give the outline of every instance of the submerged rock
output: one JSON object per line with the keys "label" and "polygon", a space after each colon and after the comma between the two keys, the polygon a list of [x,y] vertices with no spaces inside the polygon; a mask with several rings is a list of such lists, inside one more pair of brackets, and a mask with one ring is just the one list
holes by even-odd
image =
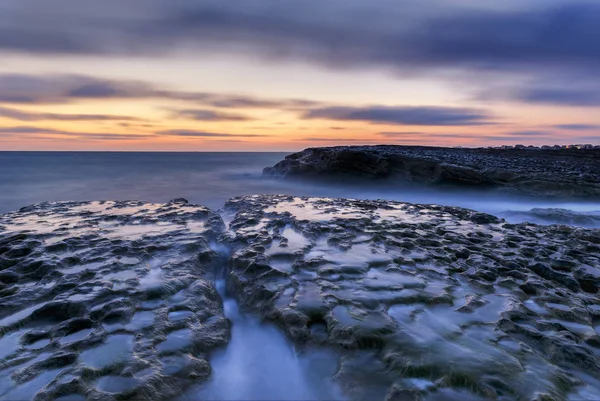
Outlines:
{"label": "submerged rock", "polygon": [[264,175],[277,177],[318,178],[346,176],[391,179],[393,184],[408,182],[431,185],[447,185],[482,188],[501,188],[525,194],[558,197],[581,197],[600,198],[600,153],[597,149],[585,150],[497,149],[467,149],[382,145],[378,146],[347,146],[312,148],[290,155],[274,166],[265,168]]}
{"label": "submerged rock", "polygon": [[230,260],[228,285],[244,308],[278,324],[298,344],[333,347],[345,355],[337,377],[353,399],[507,399],[585,399],[584,394],[600,395],[600,369],[598,341],[600,314],[600,247],[600,230],[526,224],[512,225],[495,217],[460,208],[378,201],[280,196],[252,196],[230,199],[225,209],[236,214],[230,226],[234,231],[237,249]]}
{"label": "submerged rock", "polygon": [[222,234],[224,226],[220,217],[205,207],[189,205],[181,199],[164,205],[135,202],[74,202],[41,204],[0,216],[0,382],[0,399],[101,399],[105,400],[131,398],[150,400],[172,399],[191,385],[209,377],[211,370],[207,360],[208,352],[227,343],[229,335],[229,325],[223,314],[222,302],[214,286],[214,274],[217,258],[208,245]]}

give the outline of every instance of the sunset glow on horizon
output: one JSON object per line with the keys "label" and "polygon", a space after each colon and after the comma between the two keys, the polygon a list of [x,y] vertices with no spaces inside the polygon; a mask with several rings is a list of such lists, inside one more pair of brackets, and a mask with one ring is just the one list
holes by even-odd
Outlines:
{"label": "sunset glow on horizon", "polygon": [[597,46],[600,5],[590,2],[524,0],[493,6],[465,0],[451,2],[429,1],[291,1],[284,6],[274,0],[228,1],[107,0],[100,4],[86,0],[58,0],[51,5],[43,0],[10,0],[0,6],[0,124],[0,150],[219,151],[294,151],[313,146],[381,144],[448,146],[550,145],[576,143],[600,144],[600,89],[597,78],[600,53]]}

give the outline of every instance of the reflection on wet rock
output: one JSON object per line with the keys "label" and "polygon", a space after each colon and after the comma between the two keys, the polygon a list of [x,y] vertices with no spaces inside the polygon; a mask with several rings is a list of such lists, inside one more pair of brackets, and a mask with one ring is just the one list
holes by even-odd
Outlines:
{"label": "reflection on wet rock", "polygon": [[529,224],[512,225],[492,216],[460,208],[379,201],[279,196],[249,196],[231,199],[225,209],[236,215],[231,224],[235,237],[236,250],[230,263],[228,284],[246,311],[253,311],[274,322],[299,344],[329,346],[343,353],[337,377],[347,394],[354,399],[424,400],[571,400],[600,398],[600,352],[597,329],[600,318],[599,280],[600,232],[564,226],[541,227]]}
{"label": "reflection on wet rock", "polygon": [[172,202],[162,205],[139,202],[68,202],[36,205],[0,217],[0,381],[0,399],[72,400],[133,398],[162,400],[171,398],[211,375],[207,360],[210,351],[227,343],[229,334],[220,299],[213,284],[215,264],[209,245],[222,234],[224,228],[221,218],[205,207]]}
{"label": "reflection on wet rock", "polygon": [[460,400],[592,400],[600,398],[600,231],[582,228],[509,223],[489,215],[459,208],[380,201],[259,195],[231,199],[224,209],[230,216],[228,228],[210,209],[180,201],[161,204],[138,202],[68,202],[39,204],[0,217],[0,400],[104,400],[241,399]]}

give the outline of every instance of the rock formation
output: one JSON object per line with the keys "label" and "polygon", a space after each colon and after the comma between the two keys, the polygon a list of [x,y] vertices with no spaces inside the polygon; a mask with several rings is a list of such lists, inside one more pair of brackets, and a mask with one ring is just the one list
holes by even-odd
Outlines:
{"label": "rock formation", "polygon": [[575,197],[600,198],[600,150],[594,149],[589,150],[493,149],[468,149],[381,145],[383,146],[345,146],[308,149],[288,156],[274,166],[265,168],[265,176],[316,179],[337,176],[359,176],[373,178],[389,178],[392,184],[409,182],[428,185],[447,185],[477,188],[500,188],[514,192],[530,195],[556,197]]}
{"label": "rock formation", "polygon": [[150,400],[172,399],[188,386],[209,376],[211,371],[207,358],[208,352],[228,342],[229,325],[223,314],[220,298],[214,286],[213,272],[219,257],[208,246],[224,230],[221,219],[205,207],[188,205],[181,201],[164,205],[135,202],[48,203],[25,208],[18,212],[0,216],[0,400],[32,399],[37,392],[36,400],[71,399],[109,400],[127,398]]}
{"label": "rock formation", "polygon": [[[600,230],[561,226],[513,225],[493,216],[460,208],[379,201],[258,195],[231,199],[226,205],[228,230],[218,214],[181,199],[162,205],[139,202],[68,202],[34,205],[0,217],[0,399],[70,400],[175,399],[211,376],[210,355],[217,348],[227,346],[231,327],[215,284],[216,276],[226,272],[226,285],[245,311],[277,324],[300,351],[326,349],[340,357],[335,379],[350,400],[568,400],[597,398],[600,393]],[[214,251],[226,246],[232,253]]]}
{"label": "rock formation", "polygon": [[505,400],[563,400],[570,393],[575,398],[599,393],[600,311],[600,231],[560,226],[510,225],[492,216],[459,208],[389,202],[276,196],[258,196],[232,199],[226,206],[237,214],[231,224],[236,234],[237,250],[231,258],[228,283],[246,309],[277,323],[296,343],[344,350],[337,377],[351,398],[365,399],[438,400],[492,399]]}

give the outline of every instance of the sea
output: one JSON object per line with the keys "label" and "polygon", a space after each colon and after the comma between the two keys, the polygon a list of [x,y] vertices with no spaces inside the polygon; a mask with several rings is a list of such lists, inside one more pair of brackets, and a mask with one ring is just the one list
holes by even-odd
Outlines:
{"label": "sea", "polygon": [[[10,212],[31,204],[48,201],[83,200],[137,200],[163,202],[182,197],[218,210],[230,197],[261,193],[368,199],[385,199],[417,203],[430,203],[465,207],[501,216],[511,222],[531,221],[546,224],[572,219],[573,224],[600,227],[600,206],[598,202],[553,201],[513,196],[499,193],[412,187],[369,180],[353,179],[323,183],[311,183],[262,177],[262,168],[273,165],[285,157],[286,153],[133,153],[111,152],[0,152],[0,213]],[[226,293],[224,279],[218,279],[216,286],[223,300],[224,310],[232,325],[230,342],[226,347],[211,354],[210,361],[213,371],[209,380],[190,389],[176,401],[217,400],[341,400],[347,399],[332,378],[338,369],[337,356],[321,348],[300,353],[277,327],[241,312],[234,296]],[[0,399],[6,391],[25,399],[45,384],[36,379],[25,386],[0,388]]]}
{"label": "sea", "polygon": [[[0,152],[0,213],[10,212],[31,204],[48,201],[123,200],[138,200],[154,202],[166,202],[175,198],[185,198],[192,202],[219,209],[230,197],[253,194],[285,194],[301,196],[342,197],[361,199],[383,199],[416,203],[439,204],[464,207],[500,216],[513,223],[527,221],[540,224],[569,223],[590,227],[600,227],[600,202],[560,201],[512,196],[491,191],[486,192],[412,187],[367,180],[352,179],[322,183],[311,183],[262,177],[262,168],[273,165],[285,157],[287,153],[225,152]],[[553,212],[555,208],[573,212],[574,216]]]}

